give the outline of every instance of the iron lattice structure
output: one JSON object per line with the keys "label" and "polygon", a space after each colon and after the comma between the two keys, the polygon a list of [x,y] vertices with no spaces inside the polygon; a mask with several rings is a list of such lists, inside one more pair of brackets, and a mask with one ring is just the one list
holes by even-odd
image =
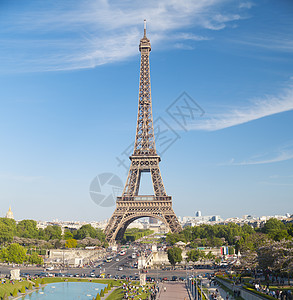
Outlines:
{"label": "iron lattice structure", "polygon": [[[182,230],[177,218],[172,207],[172,198],[166,194],[159,167],[160,157],[156,152],[154,130],[153,125],[151,92],[150,71],[149,56],[151,49],[150,41],[146,36],[146,22],[144,22],[144,36],[140,41],[139,50],[141,54],[139,96],[136,136],[133,154],[130,157],[131,163],[126,183],[121,197],[117,197],[116,208],[105,229],[106,240],[110,243],[114,243],[117,240],[121,240],[128,225],[135,220],[142,217],[153,217],[158,219],[165,223],[171,232],[177,232]],[[150,196],[138,196],[139,191],[141,172],[150,172],[154,191],[154,195]]]}

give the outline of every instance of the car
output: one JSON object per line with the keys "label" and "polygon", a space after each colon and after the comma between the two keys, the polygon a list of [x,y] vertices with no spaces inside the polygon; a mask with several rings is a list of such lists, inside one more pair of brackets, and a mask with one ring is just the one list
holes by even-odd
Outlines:
{"label": "car", "polygon": [[119,271],[122,271],[123,269],[122,265],[121,267],[120,265],[118,268]]}
{"label": "car", "polygon": [[177,279],[177,276],[172,276],[172,281],[177,281],[178,277]]}
{"label": "car", "polygon": [[118,258],[116,258],[116,262],[119,262],[121,260]]}

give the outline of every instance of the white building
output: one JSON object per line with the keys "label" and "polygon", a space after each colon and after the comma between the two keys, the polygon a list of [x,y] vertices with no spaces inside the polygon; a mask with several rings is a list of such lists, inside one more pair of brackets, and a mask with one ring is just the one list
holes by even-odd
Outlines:
{"label": "white building", "polygon": [[9,207],[9,209],[7,213],[6,214],[5,218],[12,219],[14,219],[13,212],[11,211],[11,207]]}

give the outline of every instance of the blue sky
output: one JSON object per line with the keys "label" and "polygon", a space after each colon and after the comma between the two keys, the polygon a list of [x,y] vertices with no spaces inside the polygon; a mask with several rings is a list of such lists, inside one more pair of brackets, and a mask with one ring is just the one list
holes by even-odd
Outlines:
{"label": "blue sky", "polygon": [[[157,128],[168,129],[165,138],[157,141],[158,151],[162,154],[161,171],[167,193],[173,196],[173,205],[177,216],[192,215],[199,209],[204,215],[239,216],[250,213],[255,216],[293,213],[293,111],[293,5],[291,1],[260,0],[256,1],[235,0],[169,1],[28,1],[5,0],[0,2],[0,106],[0,166],[0,183],[1,215],[5,214],[10,204],[16,219],[29,218],[47,220],[101,220],[111,216],[114,207],[101,207],[94,203],[89,194],[90,182],[101,173],[113,173],[120,177],[124,185],[127,170],[118,164],[117,158],[127,161],[127,155],[123,154],[134,139],[137,113],[139,68],[138,44],[143,32],[143,19],[147,18],[147,34],[152,43],[151,66],[153,113]],[[150,193],[149,176],[144,176],[141,193]],[[185,104],[185,100],[195,108],[192,116]],[[185,116],[184,120],[178,113],[178,107]]]}

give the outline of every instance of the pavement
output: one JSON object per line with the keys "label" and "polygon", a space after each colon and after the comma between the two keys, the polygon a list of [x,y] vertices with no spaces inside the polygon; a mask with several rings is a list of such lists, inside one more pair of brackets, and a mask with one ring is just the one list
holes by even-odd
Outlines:
{"label": "pavement", "polygon": [[[177,282],[165,282],[159,284],[159,294],[157,298],[159,300],[173,300],[171,299],[178,300],[190,300],[189,294],[185,286],[185,283]],[[164,288],[166,288],[166,291],[164,291]]]}

